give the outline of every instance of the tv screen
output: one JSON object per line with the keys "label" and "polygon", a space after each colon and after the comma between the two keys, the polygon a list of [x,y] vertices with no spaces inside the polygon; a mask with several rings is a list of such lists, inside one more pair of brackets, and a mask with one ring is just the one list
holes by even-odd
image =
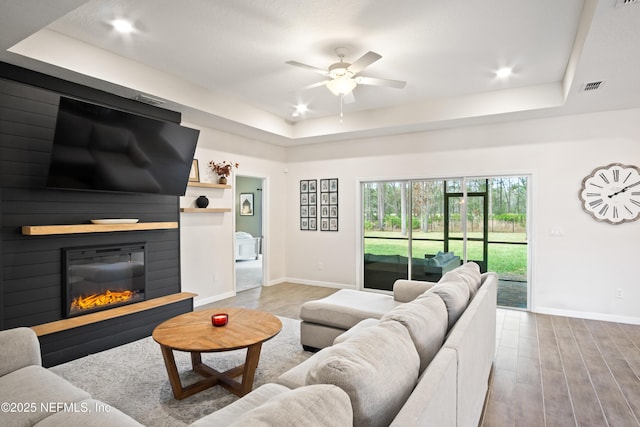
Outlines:
{"label": "tv screen", "polygon": [[176,124],[68,98],[61,97],[58,112],[51,156],[47,186],[53,188],[85,190],[184,195],[197,142],[199,131]]}

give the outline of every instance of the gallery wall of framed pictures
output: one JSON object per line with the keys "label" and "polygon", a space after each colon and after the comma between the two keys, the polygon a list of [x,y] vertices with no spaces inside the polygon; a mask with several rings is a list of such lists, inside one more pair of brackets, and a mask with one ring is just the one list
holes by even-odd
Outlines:
{"label": "gallery wall of framed pictures", "polygon": [[338,231],[338,178],[331,178],[329,179],[319,179],[319,187],[317,179],[300,180],[300,230],[317,231],[319,222],[320,231]]}

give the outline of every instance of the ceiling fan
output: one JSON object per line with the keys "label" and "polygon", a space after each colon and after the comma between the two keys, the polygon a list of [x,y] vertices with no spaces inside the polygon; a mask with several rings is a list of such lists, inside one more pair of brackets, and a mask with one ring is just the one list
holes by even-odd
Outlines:
{"label": "ceiling fan", "polygon": [[377,78],[361,76],[360,73],[366,68],[381,58],[381,55],[371,51],[368,52],[351,64],[344,61],[344,57],[348,54],[348,49],[339,46],[335,51],[339,58],[339,62],[330,65],[328,69],[323,69],[295,61],[287,61],[286,63],[291,65],[312,71],[327,77],[328,79],[302,88],[304,90],[324,85],[335,95],[341,97],[345,103],[350,103],[355,101],[352,90],[358,85],[364,85],[381,86],[397,88],[404,88],[407,83],[403,81]]}

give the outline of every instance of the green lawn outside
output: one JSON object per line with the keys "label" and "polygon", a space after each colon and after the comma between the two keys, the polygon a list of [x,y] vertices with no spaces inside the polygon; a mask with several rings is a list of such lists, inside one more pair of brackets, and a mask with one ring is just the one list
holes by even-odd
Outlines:
{"label": "green lawn outside", "polygon": [[[527,271],[527,245],[517,245],[489,243],[488,248],[488,270],[497,272],[501,278],[526,281]],[[399,238],[403,236],[398,232],[367,231],[364,240],[364,253],[383,255],[395,255],[408,256],[407,239],[396,240],[392,237]],[[442,239],[444,233],[419,233],[413,232],[413,258],[420,258],[427,254],[435,254],[439,251],[443,251],[443,241],[423,241],[415,239],[423,238]],[[490,233],[490,240],[506,242],[526,242],[526,233]],[[468,260],[482,260],[482,242],[468,241]],[[452,241],[448,250],[462,257],[462,241]],[[480,233],[469,233],[469,237],[481,237]],[[382,238],[366,238],[368,237],[384,237]]]}

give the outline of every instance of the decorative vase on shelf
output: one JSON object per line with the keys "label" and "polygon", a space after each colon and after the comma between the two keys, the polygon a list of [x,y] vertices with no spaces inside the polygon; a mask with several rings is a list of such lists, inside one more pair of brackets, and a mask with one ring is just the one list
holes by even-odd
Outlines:
{"label": "decorative vase on shelf", "polygon": [[218,180],[219,184],[221,184],[226,185],[227,183],[227,177],[223,175],[219,177],[219,182]]}
{"label": "decorative vase on shelf", "polygon": [[209,202],[208,198],[206,196],[202,195],[201,195],[195,201],[198,208],[205,208],[208,206]]}

